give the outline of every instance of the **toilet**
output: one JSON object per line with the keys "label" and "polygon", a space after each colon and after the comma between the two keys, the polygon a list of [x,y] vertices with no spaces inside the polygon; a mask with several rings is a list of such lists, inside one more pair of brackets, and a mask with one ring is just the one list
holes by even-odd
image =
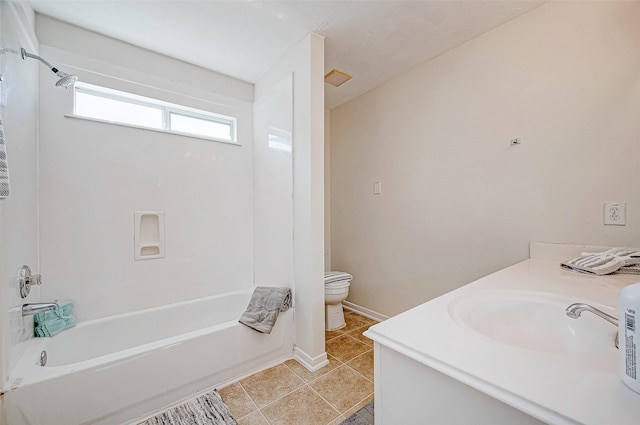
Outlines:
{"label": "toilet", "polygon": [[347,298],[349,290],[350,282],[353,276],[344,272],[333,271],[325,273],[324,281],[325,299],[325,329],[328,331],[339,329],[346,326],[343,309],[342,302]]}

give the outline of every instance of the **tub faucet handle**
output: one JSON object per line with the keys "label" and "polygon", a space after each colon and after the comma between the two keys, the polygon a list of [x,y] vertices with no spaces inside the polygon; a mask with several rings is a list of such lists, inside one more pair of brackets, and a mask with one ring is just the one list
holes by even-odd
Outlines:
{"label": "tub faucet handle", "polygon": [[32,285],[39,285],[42,283],[41,274],[32,274],[29,266],[23,265],[18,272],[18,285],[19,291],[21,298],[25,298],[29,295]]}
{"label": "tub faucet handle", "polygon": [[29,276],[26,280],[27,280],[27,284],[32,285],[40,285],[41,283],[41,275],[39,274]]}

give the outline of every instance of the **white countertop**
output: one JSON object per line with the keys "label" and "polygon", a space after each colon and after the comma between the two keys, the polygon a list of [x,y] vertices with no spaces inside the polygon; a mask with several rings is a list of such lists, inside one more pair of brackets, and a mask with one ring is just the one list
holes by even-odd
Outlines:
{"label": "white countertop", "polygon": [[[586,302],[617,316],[617,299],[619,290],[626,285],[640,281],[640,275],[626,275],[592,276],[562,269],[559,262],[573,258],[585,247],[560,245],[532,244],[530,259],[485,277],[374,326],[365,333],[375,341],[485,393],[538,419],[550,424],[619,425],[636,425],[640,423],[640,396],[624,385],[618,373],[619,362],[618,351],[613,344],[616,328],[605,321],[585,312],[579,320],[593,325],[595,334],[599,337],[605,335],[610,342],[591,350],[572,353],[550,350],[527,349],[499,342],[473,330],[451,317],[450,310],[457,304],[452,301],[476,294],[521,293],[541,294],[553,297],[570,298],[572,302]],[[563,303],[559,308],[567,308]]]}

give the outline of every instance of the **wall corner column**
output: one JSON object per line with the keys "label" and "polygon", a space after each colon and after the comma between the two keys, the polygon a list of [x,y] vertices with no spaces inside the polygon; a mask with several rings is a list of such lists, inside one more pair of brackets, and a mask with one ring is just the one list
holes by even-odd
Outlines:
{"label": "wall corner column", "polygon": [[294,268],[296,317],[294,340],[294,357],[311,370],[316,370],[328,363],[325,350],[324,329],[324,130],[324,37],[311,33],[302,42],[306,56],[305,61],[307,65],[294,74],[294,154],[293,158],[294,176]]}

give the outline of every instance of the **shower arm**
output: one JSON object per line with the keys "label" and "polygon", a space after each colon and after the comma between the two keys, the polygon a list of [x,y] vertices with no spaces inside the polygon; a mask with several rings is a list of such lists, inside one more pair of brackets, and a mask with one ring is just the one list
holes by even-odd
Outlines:
{"label": "shower arm", "polygon": [[53,72],[57,75],[61,77],[63,77],[67,75],[66,73],[60,71],[48,62],[41,57],[37,55],[29,53],[23,48],[21,48],[20,52],[21,56],[25,61],[27,57],[28,57],[39,61],[48,67]]}
{"label": "shower arm", "polygon": [[41,57],[37,55],[28,52],[22,47],[18,50],[4,47],[0,49],[0,54],[4,54],[7,52],[19,54],[24,61],[28,58],[36,59],[46,66],[60,78],[56,84],[56,86],[62,86],[66,88],[69,85],[73,84],[77,80],[77,76],[68,74],[64,72],[59,70],[52,65],[47,61]]}
{"label": "shower arm", "polygon": [[29,53],[23,48],[19,50],[4,47],[0,49],[0,53],[4,54],[8,52],[17,54],[21,55],[22,59],[26,60],[27,57],[31,58],[36,59],[45,65],[54,72],[60,72],[48,62],[41,57],[37,55]]}

